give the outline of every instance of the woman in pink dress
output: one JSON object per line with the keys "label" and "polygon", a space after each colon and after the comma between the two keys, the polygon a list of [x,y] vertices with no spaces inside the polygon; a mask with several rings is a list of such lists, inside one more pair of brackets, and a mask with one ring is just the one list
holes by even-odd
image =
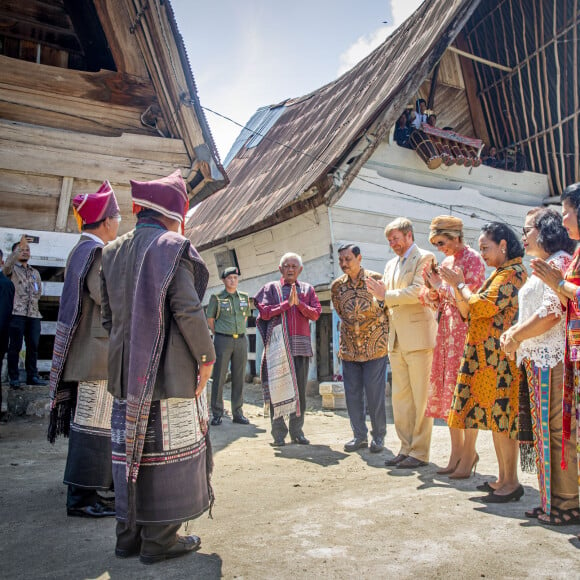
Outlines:
{"label": "woman in pink dress", "polygon": [[[438,321],[438,329],[430,379],[431,387],[425,414],[429,417],[447,419],[455,388],[460,361],[463,354],[468,323],[462,317],[456,304],[454,291],[439,275],[437,270],[426,268],[423,274],[425,284],[420,295],[420,301],[437,311]],[[451,269],[461,269],[467,285],[473,293],[482,285],[485,279],[485,265],[479,254],[463,242],[463,221],[457,217],[444,215],[434,218],[431,223],[429,241],[446,256],[441,265]],[[436,473],[449,474],[451,478],[461,458],[466,437],[477,437],[477,430],[466,430],[450,428],[451,452],[447,466]]]}

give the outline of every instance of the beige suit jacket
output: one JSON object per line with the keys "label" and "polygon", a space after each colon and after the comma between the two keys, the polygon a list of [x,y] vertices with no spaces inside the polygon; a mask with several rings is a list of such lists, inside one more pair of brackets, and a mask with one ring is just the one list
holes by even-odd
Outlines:
{"label": "beige suit jacket", "polygon": [[434,312],[429,308],[422,305],[419,300],[419,292],[424,283],[422,276],[423,269],[428,263],[436,262],[435,257],[431,252],[421,250],[415,245],[404,263],[398,269],[399,258],[398,256],[387,262],[383,279],[386,286],[384,305],[389,317],[389,350],[413,351],[434,348],[435,344],[437,325]]}

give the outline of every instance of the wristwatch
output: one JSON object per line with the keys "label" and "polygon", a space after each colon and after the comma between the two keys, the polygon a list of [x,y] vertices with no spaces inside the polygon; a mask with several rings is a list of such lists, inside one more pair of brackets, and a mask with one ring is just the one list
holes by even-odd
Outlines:
{"label": "wristwatch", "polygon": [[461,282],[457,285],[457,289],[460,291],[466,286],[465,282]]}

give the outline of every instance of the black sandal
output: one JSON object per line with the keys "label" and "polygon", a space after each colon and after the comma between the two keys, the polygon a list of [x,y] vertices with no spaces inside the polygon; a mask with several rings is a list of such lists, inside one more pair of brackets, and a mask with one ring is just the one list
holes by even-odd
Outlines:
{"label": "black sandal", "polygon": [[542,507],[541,506],[533,509],[534,510],[525,511],[525,516],[529,518],[537,518],[541,515],[545,513]]}
{"label": "black sandal", "polygon": [[220,416],[218,417],[213,417],[211,421],[211,425],[213,426],[217,426],[222,424],[222,417]]}
{"label": "black sandal", "polygon": [[562,510],[552,507],[550,514],[544,514],[544,518],[538,516],[538,522],[551,526],[558,526],[575,525],[580,523],[580,509],[574,508],[567,510]]}

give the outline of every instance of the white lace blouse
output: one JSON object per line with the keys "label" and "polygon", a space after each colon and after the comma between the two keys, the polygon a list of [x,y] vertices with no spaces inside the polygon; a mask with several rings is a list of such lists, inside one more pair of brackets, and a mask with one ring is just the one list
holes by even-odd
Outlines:
{"label": "white lace blouse", "polygon": [[[519,321],[524,322],[536,313],[541,319],[551,314],[556,314],[560,319],[558,323],[545,333],[522,341],[517,351],[518,366],[524,358],[530,358],[538,367],[554,367],[564,359],[565,343],[565,315],[560,300],[555,292],[534,275],[531,275],[518,292],[519,312]],[[565,272],[571,260],[571,256],[567,252],[559,251],[548,258],[547,261],[557,266],[561,271]]]}

